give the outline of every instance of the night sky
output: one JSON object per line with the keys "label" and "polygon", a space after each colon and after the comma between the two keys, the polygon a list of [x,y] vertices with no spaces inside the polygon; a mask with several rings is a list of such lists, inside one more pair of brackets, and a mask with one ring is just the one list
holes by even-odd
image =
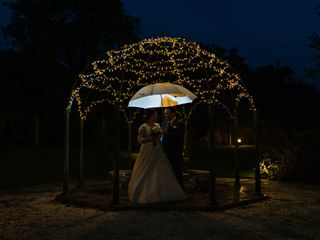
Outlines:
{"label": "night sky", "polygon": [[[222,1],[202,0],[159,0],[155,1],[145,0],[123,0],[126,12],[141,19],[142,31],[141,37],[155,37],[163,34],[174,37],[180,37],[209,44],[216,44],[228,48],[235,47],[239,49],[240,56],[245,57],[248,63],[253,67],[271,64],[276,65],[278,59],[281,66],[288,65],[295,70],[297,78],[305,79],[304,70],[312,64],[311,58],[313,50],[308,46],[309,42],[307,36],[318,30],[319,19],[316,15],[315,8],[320,1],[316,0],[226,0]],[[1,5],[0,10],[0,24],[5,25],[9,20],[10,13]]]}
{"label": "night sky", "polygon": [[171,36],[178,36],[195,41],[199,41],[209,44],[216,44],[228,48],[235,47],[239,49],[239,54],[246,58],[247,62],[253,67],[269,64],[276,65],[277,59],[281,65],[288,65],[296,71],[296,77],[305,78],[303,69],[313,64],[311,59],[313,51],[308,45],[307,36],[313,32],[318,30],[318,25],[319,20],[316,15],[315,8],[320,2],[316,0],[228,0],[221,1],[203,0],[192,1],[184,0],[163,0],[159,1],[141,0],[124,0],[124,7],[129,14],[140,18],[142,22],[142,37],[151,37],[163,34]]}

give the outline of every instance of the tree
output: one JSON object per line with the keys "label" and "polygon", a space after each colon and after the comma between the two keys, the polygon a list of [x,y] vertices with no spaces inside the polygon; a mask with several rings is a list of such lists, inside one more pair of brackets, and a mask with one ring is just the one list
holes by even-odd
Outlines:
{"label": "tree", "polygon": [[[314,49],[314,58],[313,56],[314,63],[313,67],[307,70],[307,73],[310,78],[315,79],[320,76],[320,35],[317,33],[315,32],[308,36],[308,38],[310,42],[310,47]],[[320,16],[320,5],[316,8],[316,12],[317,16]]]}
{"label": "tree", "polygon": [[12,11],[11,22],[3,30],[4,35],[17,50],[26,52],[42,61],[49,62],[51,61],[57,64],[61,64],[77,72],[82,71],[85,65],[103,53],[112,48],[137,40],[137,36],[139,32],[139,19],[126,15],[123,9],[121,0],[47,0],[43,1],[31,0],[19,0],[8,4]]}
{"label": "tree", "polygon": [[287,65],[279,69],[271,65],[265,65],[267,66],[258,67],[249,79],[248,84],[253,94],[256,103],[258,107],[267,118],[273,118],[282,113],[286,109],[286,105],[288,100],[288,91],[287,84],[288,80],[292,78],[293,72]]}
{"label": "tree", "polygon": [[[48,135],[63,131],[51,132],[56,128],[49,125],[54,124],[62,125],[62,114],[67,104],[67,100],[73,85],[79,73],[83,72],[88,64],[108,50],[137,40],[139,31],[140,23],[138,18],[129,16],[124,12],[121,0],[41,0],[18,0],[6,4],[12,11],[11,21],[2,31],[6,40],[16,53],[15,57],[19,59],[18,63],[11,61],[13,74],[7,69],[1,68],[2,72],[6,72],[6,77],[1,79],[1,81],[14,83],[17,89],[22,92],[25,99],[23,106],[16,105],[12,108],[19,112],[28,112],[34,120],[34,144],[38,141],[36,136],[42,131]],[[6,93],[8,99],[15,97]],[[39,124],[40,120],[46,124]]]}

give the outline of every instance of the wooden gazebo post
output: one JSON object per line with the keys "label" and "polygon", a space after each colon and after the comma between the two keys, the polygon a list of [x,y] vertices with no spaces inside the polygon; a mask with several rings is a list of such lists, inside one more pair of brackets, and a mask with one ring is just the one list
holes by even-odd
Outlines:
{"label": "wooden gazebo post", "polygon": [[78,187],[81,187],[83,183],[83,171],[84,147],[84,119],[82,118],[80,118],[80,140],[79,145],[80,145],[79,162],[79,172]]}
{"label": "wooden gazebo post", "polygon": [[260,165],[260,126],[260,122],[259,113],[257,109],[254,113],[254,120],[255,138],[255,156],[256,160],[255,169],[255,190],[257,195],[261,195],[261,184]]}
{"label": "wooden gazebo post", "polygon": [[214,132],[215,134],[214,127],[214,114],[213,109],[214,111],[213,104],[214,103],[209,103],[209,123],[210,131],[209,129],[210,141],[210,159],[209,163],[210,173],[209,192],[210,196],[210,203],[212,204],[216,204],[216,183],[215,166],[214,147]]}
{"label": "wooden gazebo post", "polygon": [[127,122],[128,126],[128,151],[127,156],[129,163],[129,169],[131,169],[131,161],[132,145],[132,115],[130,110],[129,108],[128,120],[128,124]]}
{"label": "wooden gazebo post", "polygon": [[65,150],[64,169],[64,175],[63,190],[63,194],[67,194],[69,191],[69,165],[70,147],[70,140],[69,138],[70,132],[69,125],[70,111],[69,109],[65,111],[65,139],[64,144],[65,142]]}
{"label": "wooden gazebo post", "polygon": [[234,148],[235,166],[235,178],[234,187],[236,191],[239,191],[241,186],[240,182],[239,169],[239,151],[238,134],[238,117],[236,112],[235,112],[233,117],[234,127]]}
{"label": "wooden gazebo post", "polygon": [[120,150],[120,133],[119,129],[120,125],[120,108],[118,104],[115,107],[115,135],[114,144],[115,158],[114,160],[112,182],[113,182],[112,189],[112,196],[113,194],[112,202],[113,204],[117,204],[119,200],[119,170]]}

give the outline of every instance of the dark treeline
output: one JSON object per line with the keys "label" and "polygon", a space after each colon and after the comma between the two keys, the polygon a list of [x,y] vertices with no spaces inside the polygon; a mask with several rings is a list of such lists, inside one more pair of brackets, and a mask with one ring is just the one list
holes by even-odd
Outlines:
{"label": "dark treeline", "polygon": [[1,110],[0,137],[1,144],[25,144],[30,145],[62,143],[61,138],[63,134],[63,112],[66,107],[71,90],[77,79],[78,74],[82,73],[90,63],[108,50],[116,48],[124,44],[137,41],[140,27],[139,19],[128,15],[124,12],[121,1],[117,0],[107,1],[100,0],[96,1],[21,1],[23,0],[4,4],[12,9],[11,22],[1,30],[8,44],[12,49],[2,49],[0,53],[1,71],[1,102],[3,106]]}
{"label": "dark treeline", "polygon": [[[270,65],[263,66],[256,69],[252,69],[245,63],[245,59],[238,56],[236,49],[227,50],[212,46],[207,49],[217,49],[216,53],[229,62],[240,75],[245,82],[251,94],[253,95],[256,106],[259,111],[261,120],[261,133],[260,137],[261,147],[261,161],[264,174],[276,179],[299,179],[310,180],[319,179],[320,170],[320,164],[318,160],[318,147],[320,135],[320,94],[319,89],[314,85],[307,84],[301,80],[295,78],[293,70],[288,66],[281,67]],[[246,121],[240,130],[247,133],[252,134],[252,126],[248,130],[248,126],[253,122]]]}
{"label": "dark treeline", "polygon": [[[1,30],[11,49],[1,49],[0,54],[1,86],[0,137],[0,145],[63,145],[64,121],[63,116],[71,90],[77,79],[78,74],[84,71],[90,62],[108,50],[139,40],[140,23],[138,18],[127,15],[124,11],[121,0],[103,1],[105,0],[87,1],[56,0],[48,1],[25,1],[19,0],[6,5],[12,9],[11,22]],[[226,49],[213,45],[202,45],[205,49],[228,61],[245,82],[254,99],[261,116],[262,130],[262,140],[264,144],[264,159],[270,158],[272,153],[276,159],[289,158],[297,162],[297,166],[303,165],[303,161],[310,166],[314,167],[315,152],[319,138],[320,106],[320,91],[315,87],[295,78],[293,70],[288,66],[279,67],[270,65],[252,69],[238,53],[236,49]],[[105,119],[108,114],[103,110],[102,119],[98,117],[99,121],[88,120],[90,124],[99,127],[111,124]],[[318,35],[310,36],[312,47],[319,52]],[[294,174],[307,175],[295,169],[283,176]],[[75,127],[76,130],[79,124],[76,120],[72,120]],[[308,160],[302,160],[301,156],[307,156]],[[89,135],[95,135],[93,129]],[[124,130],[122,138],[126,138]],[[296,150],[297,147],[304,152]]]}

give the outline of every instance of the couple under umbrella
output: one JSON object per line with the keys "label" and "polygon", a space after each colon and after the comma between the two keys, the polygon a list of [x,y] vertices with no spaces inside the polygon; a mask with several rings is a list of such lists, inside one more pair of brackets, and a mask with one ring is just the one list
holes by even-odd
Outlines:
{"label": "couple under umbrella", "polygon": [[[158,84],[149,85],[139,90],[132,98],[129,103],[129,107],[139,107],[145,109],[144,122],[138,129],[138,141],[141,145],[140,150],[134,165],[128,187],[129,200],[134,203],[140,203],[173,202],[186,200],[187,196],[183,189],[182,163],[183,161],[182,155],[184,143],[184,123],[177,118],[175,109],[172,107],[191,102],[197,97],[188,90],[178,85],[167,83],[156,83]],[[165,119],[161,125],[157,122],[157,112],[154,108],[158,107],[169,107],[164,110]]]}

